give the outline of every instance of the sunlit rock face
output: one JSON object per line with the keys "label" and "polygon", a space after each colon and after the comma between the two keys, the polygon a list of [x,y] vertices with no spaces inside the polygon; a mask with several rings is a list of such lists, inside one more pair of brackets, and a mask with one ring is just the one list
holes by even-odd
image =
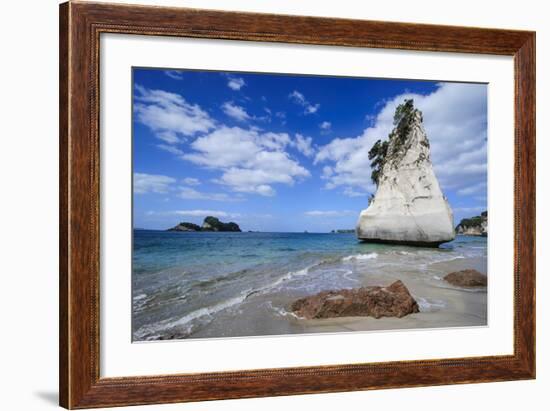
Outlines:
{"label": "sunlit rock face", "polygon": [[363,210],[360,214],[356,228],[357,237],[362,241],[408,244],[422,246],[436,246],[454,239],[455,235],[452,210],[441,190],[430,160],[430,145],[423,124],[422,113],[413,107],[411,99],[397,109],[394,124],[396,125],[389,137],[388,141],[381,151],[378,170],[373,179],[377,184],[377,190],[367,209]]}

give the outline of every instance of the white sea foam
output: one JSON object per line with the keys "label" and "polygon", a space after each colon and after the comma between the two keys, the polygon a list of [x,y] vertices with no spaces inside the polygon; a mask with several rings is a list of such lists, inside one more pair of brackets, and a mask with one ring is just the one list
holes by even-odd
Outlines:
{"label": "white sea foam", "polygon": [[347,256],[342,258],[342,261],[346,262],[355,261],[362,261],[366,260],[375,259],[378,257],[378,254],[374,252],[370,253],[362,254],[355,254]]}
{"label": "white sea foam", "polygon": [[176,320],[168,320],[158,323],[154,326],[144,326],[135,332],[135,336],[139,339],[154,339],[159,338],[157,334],[161,331],[175,328],[188,334],[194,329],[194,322],[200,319],[206,318],[210,318],[215,314],[242,303],[249,297],[259,294],[263,294],[276,288],[282,284],[298,276],[304,276],[308,274],[310,269],[318,264],[314,264],[299,270],[290,271],[276,280],[262,287],[255,289],[248,289],[237,296],[223,301],[217,304],[211,306],[198,309]]}
{"label": "white sea foam", "polygon": [[209,307],[205,307],[194,311],[186,315],[175,321],[166,324],[165,328],[169,328],[181,326],[186,324],[198,318],[205,316],[209,316],[238,304],[244,301],[250,291],[248,291],[230,299],[226,300],[214,305]]}
{"label": "white sea foam", "polygon": [[434,285],[439,288],[453,290],[471,293],[487,293],[487,288],[485,287],[463,287],[451,285],[450,283],[445,283],[447,282],[443,281],[440,283],[442,284]]}
{"label": "white sea foam", "polygon": [[417,302],[419,306],[420,312],[433,312],[438,311],[444,308],[446,305],[445,301],[433,299],[433,300],[415,296],[416,297],[414,297]]}
{"label": "white sea foam", "polygon": [[147,304],[149,300],[146,294],[140,294],[138,295],[133,297],[132,304],[134,312],[139,312],[143,311]]}
{"label": "white sea foam", "polygon": [[153,326],[145,326],[136,331],[135,336],[141,339],[154,339],[158,338],[157,334],[159,331],[168,330],[174,328],[182,329],[187,334],[193,330],[193,322],[203,317],[211,318],[212,315],[241,303],[245,300],[252,290],[249,289],[237,296],[223,301],[217,304],[207,307],[203,307],[175,320],[167,320],[160,322]]}
{"label": "white sea foam", "polygon": [[359,282],[359,280],[355,278],[353,278],[349,277],[353,275],[353,271],[349,270],[346,270],[343,275],[343,277],[350,281],[355,282]]}
{"label": "white sea foam", "polygon": [[276,313],[278,316],[285,317],[289,316],[297,319],[301,319],[303,318],[290,311],[285,310],[284,308],[274,306],[271,301],[267,301],[264,305]]}
{"label": "white sea foam", "polygon": [[422,269],[423,270],[427,270],[429,265],[430,266],[433,264],[441,263],[450,262],[455,260],[464,259],[465,257],[461,255],[428,255],[426,254],[422,257],[427,257],[428,261],[421,263],[418,264],[418,268]]}
{"label": "white sea foam", "polygon": [[412,252],[401,250],[389,250],[385,252],[385,254],[403,256],[419,256],[419,253],[417,252]]}
{"label": "white sea foam", "polygon": [[317,266],[319,264],[313,264],[302,269],[295,271],[290,271],[281,277],[274,281],[264,286],[250,292],[248,296],[255,294],[262,294],[268,291],[275,289],[282,284],[289,281],[297,276],[305,276],[309,274],[310,269]]}

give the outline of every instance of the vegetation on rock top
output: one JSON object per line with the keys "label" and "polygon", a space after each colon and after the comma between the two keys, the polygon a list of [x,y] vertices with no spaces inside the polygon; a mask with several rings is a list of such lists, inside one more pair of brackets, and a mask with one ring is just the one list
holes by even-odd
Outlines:
{"label": "vegetation on rock top", "polygon": [[[393,122],[394,128],[385,141],[377,140],[368,153],[368,157],[371,162],[372,171],[371,176],[371,180],[378,186],[380,177],[384,166],[388,160],[397,158],[405,142],[413,124],[417,113],[420,115],[420,119],[422,122],[422,114],[419,110],[415,108],[413,99],[408,99],[397,107],[394,115]],[[425,141],[420,142],[429,147],[429,143]]]}
{"label": "vegetation on rock top", "polygon": [[168,231],[191,231],[220,232],[241,232],[241,228],[237,224],[233,222],[225,223],[221,222],[218,218],[212,216],[208,216],[204,219],[202,227],[196,224],[188,222],[181,222],[176,226],[167,230]]}
{"label": "vegetation on rock top", "polygon": [[459,224],[460,225],[464,227],[474,227],[480,225],[482,222],[483,221],[481,216],[474,216],[476,217],[466,218],[462,219]]}
{"label": "vegetation on rock top", "polygon": [[240,227],[236,223],[232,222],[226,223],[221,222],[218,218],[209,216],[204,219],[202,231],[220,231],[239,232],[241,231]]}
{"label": "vegetation on rock top", "polygon": [[455,231],[457,234],[472,235],[487,236],[487,226],[488,214],[486,210],[478,216],[467,218],[462,219],[459,224],[455,227]]}

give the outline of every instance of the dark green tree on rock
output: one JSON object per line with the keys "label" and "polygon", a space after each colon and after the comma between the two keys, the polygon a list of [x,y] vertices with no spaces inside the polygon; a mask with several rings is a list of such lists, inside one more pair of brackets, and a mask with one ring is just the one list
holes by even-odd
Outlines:
{"label": "dark green tree on rock", "polygon": [[[377,140],[368,153],[368,157],[371,162],[372,171],[371,174],[371,180],[378,186],[381,173],[384,166],[387,160],[388,155],[399,153],[410,131],[417,112],[422,116],[421,112],[415,108],[413,99],[406,99],[402,104],[398,105],[395,111],[393,121],[394,128],[389,135],[387,140]],[[391,143],[391,153],[389,153],[390,143]]]}

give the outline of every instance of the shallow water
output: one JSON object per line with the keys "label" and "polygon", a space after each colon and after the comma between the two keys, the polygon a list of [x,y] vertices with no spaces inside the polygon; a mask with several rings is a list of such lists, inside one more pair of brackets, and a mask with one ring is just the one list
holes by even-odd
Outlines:
{"label": "shallow water", "polygon": [[[179,338],[227,337],[316,332],[323,330],[295,317],[287,311],[288,305],[297,298],[329,289],[352,288],[367,285],[387,285],[396,279],[403,280],[419,303],[422,314],[449,312],[449,317],[431,315],[438,322],[430,321],[422,327],[468,325],[470,314],[478,318],[472,325],[483,324],[486,320],[486,293],[459,289],[445,283],[441,278],[453,269],[474,268],[486,273],[486,238],[461,236],[437,249],[362,243],[358,242],[354,234],[276,233],[189,233],[142,230],[135,230],[133,262],[133,341]],[[420,315],[416,315],[387,327],[409,328]],[[461,306],[477,307],[474,313],[465,310],[462,318]],[[382,320],[369,328],[379,329]]]}

